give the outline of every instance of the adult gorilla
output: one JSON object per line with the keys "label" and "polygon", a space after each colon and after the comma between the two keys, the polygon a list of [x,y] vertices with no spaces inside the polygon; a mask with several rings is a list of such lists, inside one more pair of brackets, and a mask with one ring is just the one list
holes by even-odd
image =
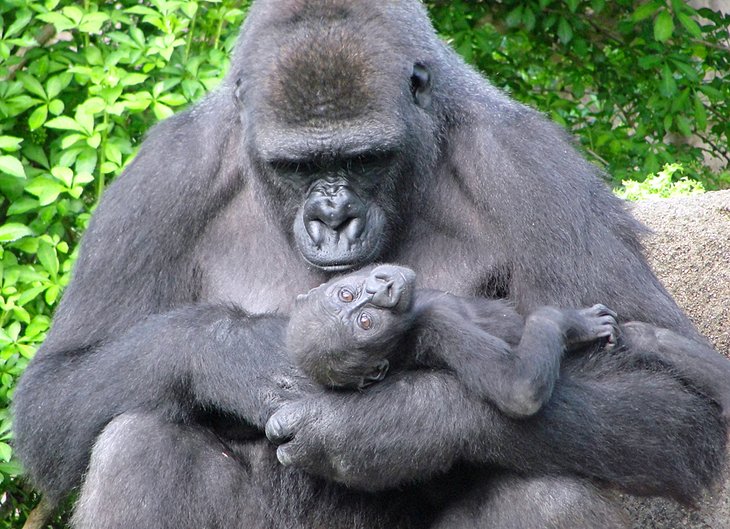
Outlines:
{"label": "adult gorilla", "polygon": [[[109,188],[87,232],[74,277],[57,312],[53,329],[23,378],[16,393],[16,446],[32,479],[52,502],[83,484],[74,520],[77,528],[184,527],[454,527],[621,527],[621,516],[583,476],[645,494],[665,494],[688,502],[715,477],[726,439],[723,418],[730,396],[716,392],[703,372],[728,372],[727,362],[708,348],[648,269],[637,236],[641,230],[557,127],[494,89],[440,42],[417,1],[259,0],[250,10],[226,82],[203,102],[155,128],[126,172]],[[627,371],[564,376],[544,411],[526,422],[507,419],[445,372],[403,372],[362,393],[324,392],[308,386],[289,363],[282,345],[282,323],[297,293],[324,282],[335,271],[354,269],[377,260],[404,263],[419,272],[422,285],[464,295],[507,296],[523,314],[543,304],[572,307],[606,303],[627,320],[640,320],[683,333],[687,343],[661,345],[662,336],[638,334],[670,359],[687,348],[707,360],[682,381],[660,371],[649,385]],[[623,327],[630,340],[640,325]],[[279,450],[264,437],[265,427]]]}

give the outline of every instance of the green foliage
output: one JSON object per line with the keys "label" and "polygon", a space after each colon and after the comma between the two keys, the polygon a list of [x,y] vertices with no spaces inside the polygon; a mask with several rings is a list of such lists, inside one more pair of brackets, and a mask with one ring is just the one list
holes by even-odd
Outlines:
{"label": "green foliage", "polygon": [[[652,0],[640,2],[629,0],[505,0],[499,1],[431,1],[435,24],[466,59],[518,99],[540,109],[577,135],[589,157],[614,177],[615,184],[627,179],[641,180],[645,174],[655,173],[666,163],[681,162],[689,178],[702,181],[710,188],[730,186],[728,138],[730,131],[730,44],[728,38],[729,17],[706,9],[696,10],[681,0]],[[709,170],[704,163],[705,155],[727,170],[718,175]]]}
{"label": "green foliage", "polygon": [[81,2],[73,0],[4,0],[0,5],[0,274],[0,459],[0,527],[17,526],[27,514],[27,502],[32,500],[16,479],[20,469],[11,456],[9,404],[14,384],[48,331],[52,311],[69,276],[80,236],[108,180],[120,172],[133,156],[144,132],[154,123],[213,88],[221,78],[248,2],[232,0],[195,1],[153,0],[141,3],[136,0]]}
{"label": "green foliage", "polygon": [[649,198],[665,198],[704,193],[705,189],[701,182],[684,177],[678,178],[684,172],[681,164],[666,164],[662,170],[655,174],[647,176],[643,182],[628,180],[622,181],[622,187],[615,192],[624,199],[634,201]]}
{"label": "green foliage", "polygon": [[[9,405],[15,383],[48,330],[51,314],[69,277],[81,235],[107,183],[132,159],[146,129],[217,85],[227,66],[228,56],[250,0],[2,0],[0,8],[0,308],[0,528],[19,527],[36,497],[17,479],[20,469],[12,456]],[[645,2],[590,0],[427,1],[437,26],[463,56],[518,99],[539,108],[578,135],[587,153],[626,187],[624,193],[631,196],[657,189],[663,194],[695,186],[694,180],[702,180],[707,187],[730,184],[730,172],[712,176],[701,163],[705,154],[721,159],[727,167],[730,94],[727,35],[730,19],[708,10],[698,12],[679,0],[650,0]],[[672,184],[681,174],[673,165],[640,185],[628,181],[659,170],[663,164],[680,161],[688,179]],[[703,140],[698,146],[685,140],[691,135]]]}

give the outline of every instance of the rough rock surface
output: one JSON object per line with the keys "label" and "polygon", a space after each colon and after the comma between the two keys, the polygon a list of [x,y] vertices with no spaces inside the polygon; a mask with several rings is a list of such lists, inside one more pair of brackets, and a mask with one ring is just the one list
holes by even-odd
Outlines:
{"label": "rough rock surface", "polygon": [[[702,332],[714,344],[718,351],[730,357],[730,191],[721,191],[671,199],[646,200],[638,203],[633,207],[634,214],[654,232],[645,241],[648,257],[659,277],[678,303]],[[625,498],[624,504],[630,513],[636,529],[730,529],[730,477],[724,485],[704,499],[697,510],[682,509],[672,502],[658,499],[644,500]],[[730,471],[730,455],[727,466]]]}

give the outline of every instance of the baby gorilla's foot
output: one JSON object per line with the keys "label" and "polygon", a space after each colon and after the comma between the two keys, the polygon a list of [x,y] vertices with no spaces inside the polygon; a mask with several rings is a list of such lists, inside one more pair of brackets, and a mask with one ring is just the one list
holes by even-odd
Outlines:
{"label": "baby gorilla's foot", "polygon": [[584,344],[601,340],[606,340],[606,345],[609,349],[615,346],[618,334],[617,314],[607,307],[601,304],[597,304],[589,308],[578,310],[577,312],[578,317],[574,328],[571,334],[572,342]]}

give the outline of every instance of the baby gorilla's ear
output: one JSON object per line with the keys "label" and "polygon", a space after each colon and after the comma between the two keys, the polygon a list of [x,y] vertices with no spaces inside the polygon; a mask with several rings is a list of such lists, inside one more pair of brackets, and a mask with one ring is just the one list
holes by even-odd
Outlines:
{"label": "baby gorilla's ear", "polygon": [[370,374],[369,374],[362,379],[359,385],[359,389],[362,389],[373,384],[374,383],[382,381],[386,376],[389,369],[389,362],[387,359],[383,359],[376,364]]}

